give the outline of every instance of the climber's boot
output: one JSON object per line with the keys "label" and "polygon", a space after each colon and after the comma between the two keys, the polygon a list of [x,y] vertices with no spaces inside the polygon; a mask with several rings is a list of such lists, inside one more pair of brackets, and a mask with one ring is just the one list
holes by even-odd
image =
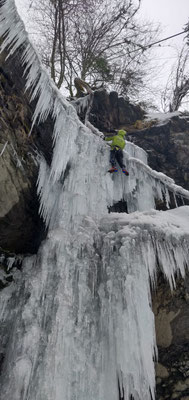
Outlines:
{"label": "climber's boot", "polygon": [[117,172],[118,171],[116,167],[112,166],[114,167],[112,167],[107,171],[110,173]]}
{"label": "climber's boot", "polygon": [[129,176],[129,172],[124,168],[122,168],[122,172],[127,176]]}

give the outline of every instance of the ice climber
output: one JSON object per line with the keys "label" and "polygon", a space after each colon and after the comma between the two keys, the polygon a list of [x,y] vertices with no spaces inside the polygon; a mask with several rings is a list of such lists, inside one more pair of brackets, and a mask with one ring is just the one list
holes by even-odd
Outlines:
{"label": "ice climber", "polygon": [[112,166],[109,170],[110,173],[117,172],[116,164],[116,160],[117,161],[122,170],[123,173],[128,176],[129,174],[123,162],[123,151],[122,151],[125,147],[125,140],[124,138],[126,134],[126,131],[122,130],[119,130],[117,135],[113,136],[105,137],[105,141],[112,141],[111,145],[110,158],[110,162]]}

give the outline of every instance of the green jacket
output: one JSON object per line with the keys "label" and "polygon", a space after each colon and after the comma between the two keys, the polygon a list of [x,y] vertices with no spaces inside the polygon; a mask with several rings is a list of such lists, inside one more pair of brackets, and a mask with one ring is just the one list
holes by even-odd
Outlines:
{"label": "green jacket", "polygon": [[117,135],[109,137],[107,137],[106,136],[105,141],[112,141],[111,146],[112,149],[116,148],[121,149],[123,150],[125,146],[125,142],[124,137],[126,135],[126,131],[122,130],[119,130]]}

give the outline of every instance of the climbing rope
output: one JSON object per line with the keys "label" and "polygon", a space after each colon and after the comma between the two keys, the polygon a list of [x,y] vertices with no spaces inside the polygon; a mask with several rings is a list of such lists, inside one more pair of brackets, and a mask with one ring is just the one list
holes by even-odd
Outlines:
{"label": "climbing rope", "polygon": [[178,33],[165,38],[158,41],[152,43],[146,46],[138,45],[141,47],[138,49],[132,50],[130,53],[136,52],[141,50],[144,51],[153,46],[160,43],[170,39],[177,36],[181,35],[189,31],[189,28],[188,28],[183,31]]}

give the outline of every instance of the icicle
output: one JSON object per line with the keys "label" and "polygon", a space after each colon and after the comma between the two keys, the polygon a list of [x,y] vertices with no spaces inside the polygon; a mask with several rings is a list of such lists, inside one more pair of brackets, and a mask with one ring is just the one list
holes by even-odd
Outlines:
{"label": "icicle", "polygon": [[136,158],[141,161],[145,164],[147,165],[147,155],[146,151],[136,145],[135,146],[132,142],[126,141],[126,144],[125,151],[128,152],[130,157]]}
{"label": "icicle", "polygon": [[104,137],[103,133],[96,128],[88,121],[87,120],[85,124],[96,136],[100,136],[98,137],[102,138]]}
{"label": "icicle", "polygon": [[74,107],[79,115],[80,114],[83,112],[86,112],[87,108],[88,109],[90,101],[90,95],[87,95],[82,98],[76,99],[78,100],[73,100],[71,103]]}
{"label": "icicle", "polygon": [[4,145],[2,150],[1,151],[0,156],[1,158],[5,150],[8,143],[8,141],[6,141],[6,143]]}
{"label": "icicle", "polygon": [[8,261],[7,264],[7,271],[11,270],[16,260],[16,257],[9,257],[7,261]]}

